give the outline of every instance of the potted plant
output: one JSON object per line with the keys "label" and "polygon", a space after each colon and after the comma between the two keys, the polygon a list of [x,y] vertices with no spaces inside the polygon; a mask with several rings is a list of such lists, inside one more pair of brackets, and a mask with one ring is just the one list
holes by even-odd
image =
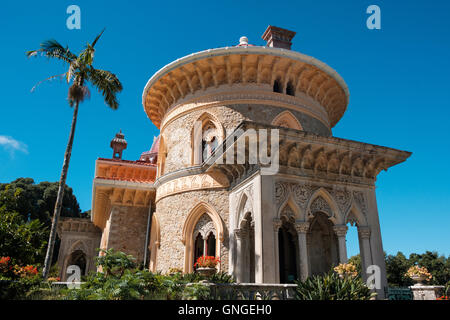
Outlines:
{"label": "potted plant", "polygon": [[422,281],[427,281],[431,280],[432,276],[425,267],[420,267],[416,265],[409,268],[405,275],[412,279],[413,280],[419,285],[423,285]]}
{"label": "potted plant", "polygon": [[219,258],[212,256],[200,256],[194,265],[195,268],[196,266],[196,271],[202,275],[208,277],[213,275],[216,271],[216,267],[220,262]]}

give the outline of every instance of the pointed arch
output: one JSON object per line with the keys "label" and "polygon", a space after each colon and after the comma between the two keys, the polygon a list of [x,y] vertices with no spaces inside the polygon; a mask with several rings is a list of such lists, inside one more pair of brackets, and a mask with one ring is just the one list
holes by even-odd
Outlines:
{"label": "pointed arch", "polygon": [[187,273],[193,272],[194,236],[194,230],[197,223],[203,214],[207,214],[212,221],[213,221],[217,236],[216,247],[216,252],[218,257],[220,257],[220,246],[224,239],[224,224],[221,218],[215,209],[209,204],[205,202],[201,202],[194,206],[191,210],[187,216],[184,223],[182,231],[182,237],[181,241],[185,246],[185,259],[184,272]]}
{"label": "pointed arch", "polygon": [[351,205],[350,207],[345,214],[345,224],[349,223],[350,222],[353,226],[353,223],[356,223],[358,227],[363,227],[368,225],[367,220],[365,216],[362,212],[357,203],[353,200]]}
{"label": "pointed arch", "polygon": [[[220,145],[224,140],[225,136],[225,132],[223,127],[219,120],[212,114],[208,112],[203,112],[194,122],[191,132],[191,151],[192,149],[191,163],[194,165],[200,165],[203,161],[203,147],[204,140],[208,140],[207,143],[215,146],[216,147]],[[212,135],[207,137],[206,135]]]}
{"label": "pointed arch", "polygon": [[245,214],[249,213],[253,216],[253,208],[252,197],[247,193],[249,192],[245,191],[240,195],[236,212],[236,223],[235,228],[239,229],[240,227],[241,221],[245,218]]}
{"label": "pointed arch", "polygon": [[330,212],[325,212],[330,220],[336,225],[343,224],[344,220],[335,201],[328,191],[322,187],[315,191],[308,202],[307,207],[307,214],[309,218],[313,217],[314,212],[311,211],[311,207],[317,199],[322,198],[330,208]]}
{"label": "pointed arch", "polygon": [[293,218],[296,220],[301,220],[302,216],[300,207],[298,205],[295,201],[292,195],[293,194],[290,194],[281,205],[277,213],[277,218],[280,219],[284,210],[288,207],[291,209],[294,215]]}
{"label": "pointed arch", "polygon": [[87,255],[89,253],[86,245],[83,240],[78,240],[72,244],[68,252],[69,252],[69,256],[73,251],[77,250],[80,250],[84,252]]}
{"label": "pointed arch", "polygon": [[86,260],[85,271],[86,274],[90,267],[90,255],[87,247],[83,240],[77,240],[77,241],[73,243],[65,256],[64,259],[63,267],[61,271],[62,278],[64,281],[67,277],[66,269],[67,269],[69,261],[75,251],[80,251],[83,253]]}
{"label": "pointed arch", "polygon": [[302,126],[298,120],[291,112],[286,110],[282,112],[275,117],[272,122],[272,125],[277,126],[289,128],[299,130],[303,130]]}

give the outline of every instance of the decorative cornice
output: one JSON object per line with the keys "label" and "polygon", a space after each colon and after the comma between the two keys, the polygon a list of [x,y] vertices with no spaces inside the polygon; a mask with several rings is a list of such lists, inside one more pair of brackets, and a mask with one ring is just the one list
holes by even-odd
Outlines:
{"label": "decorative cornice", "polygon": [[[202,168],[209,172],[219,171],[227,177],[232,187],[260,168],[260,164],[251,164],[247,162],[243,164],[236,164],[236,150],[232,145],[241,143],[239,132],[245,132],[249,129],[279,129],[279,172],[322,179],[331,180],[368,186],[373,185],[379,172],[404,161],[410,156],[410,152],[349,140],[332,137],[326,137],[303,131],[277,127],[248,121],[244,121],[235,129],[236,135],[231,133],[230,137],[237,137],[236,141],[228,138],[217,148],[215,153],[204,162]],[[233,155],[234,161],[227,161],[227,156]],[[222,150],[235,150],[230,155]],[[246,146],[245,154],[250,152]],[[270,136],[271,130],[268,130]],[[270,137],[266,138],[270,141]]]}
{"label": "decorative cornice", "polygon": [[101,234],[101,230],[92,223],[89,219],[75,218],[67,218],[63,217],[58,223],[57,231],[59,236],[61,237],[63,233],[73,232],[78,234],[87,233]]}
{"label": "decorative cornice", "polygon": [[331,128],[337,123],[345,111],[349,100],[349,92],[344,80],[331,68],[318,60],[294,51],[275,48],[241,46],[243,47],[221,48],[198,52],[177,60],[162,68],[151,77],[144,89],[142,100],[145,111],[154,124],[159,128],[164,117],[169,109],[181,100],[198,91],[204,91],[210,88],[217,88],[224,84],[230,86],[238,84],[245,85],[252,84],[272,86],[275,80],[279,81],[283,93],[288,83],[293,87],[296,95],[304,94],[320,104],[326,110]]}

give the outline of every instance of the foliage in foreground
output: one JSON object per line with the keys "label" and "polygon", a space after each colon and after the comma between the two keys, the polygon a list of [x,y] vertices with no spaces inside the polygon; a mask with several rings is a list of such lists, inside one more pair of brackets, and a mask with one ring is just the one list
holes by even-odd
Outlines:
{"label": "foliage in foreground", "polygon": [[[209,288],[199,282],[206,279],[196,273],[184,274],[178,272],[168,275],[163,275],[159,273],[155,273],[145,270],[139,270],[133,257],[122,252],[111,249],[106,251],[102,251],[100,256],[97,259],[97,267],[101,268],[102,272],[93,273],[87,278],[86,282],[82,284],[80,289],[68,289],[64,291],[67,299],[80,300],[139,300],[146,299],[175,300],[184,299],[188,300],[195,299],[207,299],[210,294]],[[218,273],[209,278],[209,281],[217,283],[229,283],[234,282],[233,276],[223,273]]]}
{"label": "foliage in foreground", "polygon": [[371,292],[371,290],[367,287],[362,279],[358,277],[340,277],[338,274],[331,271],[327,274],[322,276],[314,276],[310,277],[304,281],[297,281],[296,299],[301,300],[369,300],[377,294]]}

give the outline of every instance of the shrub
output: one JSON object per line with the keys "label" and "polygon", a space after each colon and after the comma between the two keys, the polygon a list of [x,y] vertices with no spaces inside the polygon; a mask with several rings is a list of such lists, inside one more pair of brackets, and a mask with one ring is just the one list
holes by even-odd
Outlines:
{"label": "shrub", "polygon": [[210,282],[220,284],[234,283],[236,282],[233,276],[225,272],[221,271],[212,275],[209,279]]}
{"label": "shrub", "polygon": [[106,276],[112,275],[120,278],[124,273],[126,269],[136,269],[137,265],[134,257],[130,255],[126,255],[125,253],[120,251],[115,251],[112,247],[111,249],[105,250],[100,249],[100,256],[96,257],[96,265],[101,268],[102,272],[104,272]]}
{"label": "shrub", "polygon": [[337,273],[329,272],[329,274],[309,277],[306,281],[297,281],[296,296],[297,300],[368,300],[374,297],[377,293],[372,293],[370,289],[364,283],[361,278],[345,277],[340,277]]}

